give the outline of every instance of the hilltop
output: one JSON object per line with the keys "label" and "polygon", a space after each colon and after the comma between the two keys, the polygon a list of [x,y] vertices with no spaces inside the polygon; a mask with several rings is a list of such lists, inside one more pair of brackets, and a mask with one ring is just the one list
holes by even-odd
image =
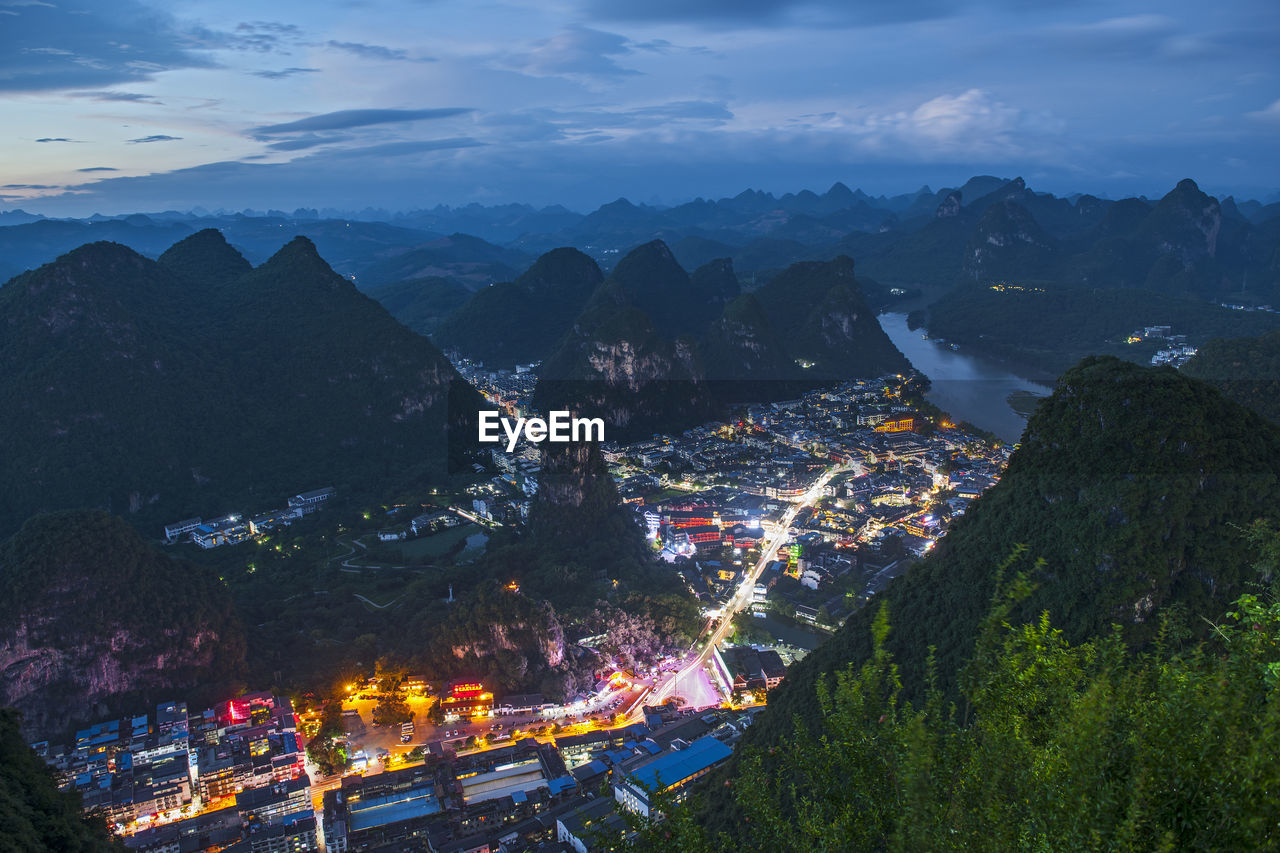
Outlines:
{"label": "hilltop", "polygon": [[308,239],[297,237],[255,270],[214,230],[185,238],[154,262],[119,244],[93,242],[0,287],[0,417],[6,440],[0,478],[26,485],[0,496],[0,531],[11,531],[33,513],[73,507],[100,507],[158,524],[192,515],[216,515],[244,501],[274,500],[320,483],[368,489],[391,474],[407,483],[442,476],[446,465],[446,420],[450,393],[478,401],[436,347],[402,326],[328,266]]}
{"label": "hilltop", "polygon": [[907,371],[911,366],[884,333],[862,294],[849,258],[794,264],[754,293],[742,296],[729,259],[712,260],[688,276],[665,244],[657,241],[641,246],[623,258],[596,291],[541,368],[537,398],[545,408],[571,408],[600,415],[623,436],[677,430],[701,423],[733,401],[779,399],[820,383]]}

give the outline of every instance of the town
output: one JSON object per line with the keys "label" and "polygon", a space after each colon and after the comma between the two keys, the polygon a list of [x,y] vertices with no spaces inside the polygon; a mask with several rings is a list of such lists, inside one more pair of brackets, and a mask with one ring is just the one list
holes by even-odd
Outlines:
{"label": "town", "polygon": [[[77,732],[73,745],[34,745],[89,809],[103,814],[134,851],[362,851],[413,838],[435,851],[595,850],[603,839],[626,830],[618,809],[644,815],[728,758],[732,746],[793,663],[931,548],[977,497],[998,480],[1011,449],[928,408],[915,375],[891,375],[815,391],[790,400],[741,407],[733,419],[627,444],[606,442],[601,447],[622,501],[631,508],[651,547],[698,604],[706,622],[698,642],[643,669],[618,662],[590,689],[551,703],[538,694],[497,696],[478,678],[435,684],[412,674],[373,673],[338,695],[296,707],[288,697],[252,692],[194,714],[180,701],[164,702],[150,714],[103,722]],[[493,447],[491,467],[478,465],[466,499],[378,532],[383,542],[435,534],[440,517],[490,526],[522,523],[540,474],[537,448],[527,444],[513,453]],[[191,519],[165,528],[167,542],[187,536],[203,548],[239,543],[318,509],[335,494],[328,488],[295,495],[284,508],[251,518]],[[517,418],[530,416],[536,366],[495,372],[459,359],[458,368],[490,401]]]}

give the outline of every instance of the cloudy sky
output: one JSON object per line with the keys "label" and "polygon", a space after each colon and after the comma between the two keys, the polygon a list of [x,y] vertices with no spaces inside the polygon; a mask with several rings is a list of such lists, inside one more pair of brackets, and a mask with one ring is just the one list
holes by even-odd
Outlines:
{"label": "cloudy sky", "polygon": [[1188,175],[1210,192],[1274,200],[1280,181],[1280,4],[1272,0],[810,0],[352,0],[348,2],[215,0],[0,0],[0,207],[63,215],[191,208],[415,207],[517,201],[587,209],[620,196],[661,204],[734,194],[745,188],[821,191],[837,180],[878,194],[957,184],[972,174],[1022,175],[1037,190],[1159,195]]}

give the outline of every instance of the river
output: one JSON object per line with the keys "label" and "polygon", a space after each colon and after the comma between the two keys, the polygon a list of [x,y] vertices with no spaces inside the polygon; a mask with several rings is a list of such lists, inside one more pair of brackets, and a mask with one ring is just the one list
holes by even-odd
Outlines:
{"label": "river", "polygon": [[1019,440],[1026,422],[1026,415],[1018,412],[1011,404],[1011,397],[1025,410],[1028,398],[1045,396],[1052,391],[1051,386],[1019,377],[994,361],[955,350],[924,338],[924,330],[911,331],[907,327],[906,314],[886,313],[878,317],[884,331],[915,368],[930,378],[932,385],[925,397],[956,419],[969,422],[1010,442]]}

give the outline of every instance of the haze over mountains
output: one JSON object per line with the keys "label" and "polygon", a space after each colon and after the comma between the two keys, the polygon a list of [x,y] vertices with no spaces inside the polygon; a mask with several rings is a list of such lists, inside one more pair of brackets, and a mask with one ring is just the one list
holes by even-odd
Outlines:
{"label": "haze over mountains", "polygon": [[[1044,234],[1038,239],[1030,229],[1006,248],[1024,250],[1038,243],[1048,263],[1060,254],[1099,249],[1094,276],[1102,274],[1118,247],[1107,240],[1135,240],[1152,248],[1171,235],[1183,261],[1206,255],[1219,259],[1224,274],[1234,274],[1238,265],[1270,261],[1266,251],[1254,251],[1253,240],[1273,241],[1280,204],[1223,199],[1211,206],[1195,185],[1184,181],[1163,199],[1108,200],[1085,194],[1062,197],[1029,189],[1022,180],[979,175],[959,187],[873,197],[838,182],[822,195],[807,190],[779,195],[751,190],[720,200],[699,199],[672,208],[658,208],[619,199],[587,214],[521,205],[447,207],[404,213],[370,210],[353,213],[307,210],[217,214],[168,212],[83,220],[47,220],[17,211],[0,214],[0,257],[15,273],[91,240],[114,239],[145,253],[156,253],[186,234],[204,227],[218,227],[253,263],[261,263],[280,242],[296,235],[308,236],[340,274],[355,274],[362,288],[421,276],[442,265],[470,264],[477,275],[488,265],[520,271],[548,249],[566,246],[581,248],[610,268],[615,255],[657,238],[666,241],[685,268],[693,269],[717,257],[732,256],[739,270],[773,269],[801,259],[827,260],[842,251],[856,258],[871,277],[897,281],[943,279],[949,284],[959,272],[993,275],[1009,253],[984,254],[966,268],[961,257],[972,238],[982,243],[991,232],[1004,233],[1024,209]],[[927,245],[939,248],[943,257],[908,257]],[[1204,209],[1204,222],[1178,221],[1193,209]],[[1208,246],[1209,237],[1191,234],[1203,225],[1224,247]],[[424,255],[402,257],[402,264],[378,264],[422,247]],[[493,246],[445,235],[479,237]],[[1002,203],[984,224],[981,219],[996,202]],[[367,285],[358,275],[373,269]]]}
{"label": "haze over mountains", "polygon": [[[848,256],[856,261],[858,288],[872,312],[897,304],[934,307],[919,319],[932,333],[1052,378],[1086,354],[1103,353],[1144,361],[1152,352],[1117,345],[1131,329],[1166,322],[1197,346],[1218,335],[1260,334],[1280,326],[1273,315],[1242,316],[1204,302],[1268,305],[1280,302],[1280,205],[1214,199],[1185,179],[1159,200],[1060,196],[1036,192],[1021,181],[979,175],[958,187],[873,197],[838,183],[824,193],[772,194],[754,191],[662,209],[619,200],[584,215],[557,208],[473,205],[397,214],[368,210],[351,219],[322,218],[314,209],[264,215],[167,213],[75,221],[36,219],[11,211],[0,228],[0,278],[46,261],[91,239],[113,239],[151,257],[192,231],[213,226],[252,263],[261,263],[294,234],[308,237],[325,260],[412,329],[491,367],[506,367],[547,358],[606,276],[635,248],[661,240],[680,269],[657,288],[630,289],[629,301],[658,324],[664,337],[712,335],[700,345],[703,364],[689,375],[734,373],[742,354],[723,338],[729,322],[740,335],[774,343],[755,352],[758,376],[778,377],[806,353],[778,354],[777,337],[795,342],[796,322],[781,330],[771,308],[745,301],[720,318],[728,300],[747,292],[767,301],[767,284],[791,264]],[[683,300],[685,279],[706,298],[699,306]],[[992,289],[995,283],[1012,283],[1023,289]]]}

